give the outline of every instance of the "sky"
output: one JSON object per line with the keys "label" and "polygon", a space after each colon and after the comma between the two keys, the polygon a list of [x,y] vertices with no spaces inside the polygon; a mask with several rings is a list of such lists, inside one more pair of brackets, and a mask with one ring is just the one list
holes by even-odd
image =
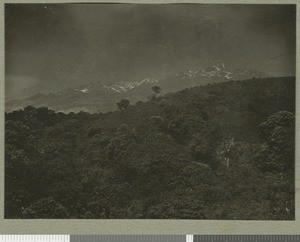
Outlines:
{"label": "sky", "polygon": [[295,5],[242,5],[232,4],[226,5],[216,4],[212,5],[208,4],[101,4],[5,4],[5,66],[6,100],[21,99],[39,93],[48,93],[76,87],[93,82],[98,82],[102,84],[109,84],[119,80],[140,80],[146,78],[160,79],[175,75],[176,72],[192,69],[204,69],[212,65],[223,63],[230,69],[253,69],[265,72],[274,76],[288,76],[295,75],[296,31],[296,10]]}

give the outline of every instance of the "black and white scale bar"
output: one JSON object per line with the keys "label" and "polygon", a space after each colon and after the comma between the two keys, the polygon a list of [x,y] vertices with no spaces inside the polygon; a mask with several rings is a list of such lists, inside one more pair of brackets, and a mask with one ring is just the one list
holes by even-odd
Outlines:
{"label": "black and white scale bar", "polygon": [[177,235],[95,235],[91,236],[87,235],[71,235],[70,242],[300,242],[300,235],[183,235],[185,236]]}
{"label": "black and white scale bar", "polygon": [[70,235],[0,235],[0,242],[70,242]]}
{"label": "black and white scale bar", "polygon": [[300,242],[300,235],[95,235],[91,236],[87,235],[70,235],[70,242]]}
{"label": "black and white scale bar", "polygon": [[300,242],[300,235],[0,235],[0,242]]}

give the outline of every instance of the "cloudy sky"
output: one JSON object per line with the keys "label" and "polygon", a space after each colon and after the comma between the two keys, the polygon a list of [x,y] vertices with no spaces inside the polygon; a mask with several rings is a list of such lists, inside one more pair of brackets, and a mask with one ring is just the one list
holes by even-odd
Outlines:
{"label": "cloudy sky", "polygon": [[137,80],[149,77],[158,79],[174,75],[178,71],[183,71],[187,69],[202,69],[214,64],[223,62],[231,69],[239,68],[260,70],[275,76],[295,75],[295,25],[296,11],[294,5],[216,5],[194,4],[150,5],[124,4],[58,4],[54,5],[34,4],[6,4],[5,11],[6,89],[6,100],[28,97],[39,92],[44,93],[55,92],[64,89],[93,82],[107,84],[124,79]]}

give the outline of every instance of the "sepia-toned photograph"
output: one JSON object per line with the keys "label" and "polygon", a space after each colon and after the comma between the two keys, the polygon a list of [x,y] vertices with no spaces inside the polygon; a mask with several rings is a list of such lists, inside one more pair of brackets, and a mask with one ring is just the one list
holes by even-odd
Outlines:
{"label": "sepia-toned photograph", "polygon": [[178,3],[174,4],[68,3],[47,4],[43,3],[19,4],[5,4],[5,176],[4,219],[126,219],[209,220],[295,220],[295,148],[296,4],[230,4]]}

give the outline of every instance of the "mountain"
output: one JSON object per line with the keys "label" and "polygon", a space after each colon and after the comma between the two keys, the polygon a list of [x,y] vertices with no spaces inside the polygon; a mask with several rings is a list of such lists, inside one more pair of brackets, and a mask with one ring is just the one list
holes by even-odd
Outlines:
{"label": "mountain", "polygon": [[271,77],[267,73],[254,70],[230,70],[226,68],[224,62],[219,65],[215,65],[205,69],[206,70],[188,70],[184,72],[178,72],[173,76],[165,79],[159,80],[148,78],[139,81],[123,80],[117,81],[109,85],[105,85],[95,82],[85,86],[80,86],[76,88],[72,88],[53,94],[38,94],[22,100],[13,100],[6,103],[6,111],[10,111],[19,109],[29,105],[35,106],[36,107],[45,106],[56,111],[65,112],[78,112],[82,111],[94,113],[95,112],[106,112],[116,110],[116,103],[122,99],[128,99],[132,103],[139,101],[145,101],[153,92],[151,88],[155,85],[158,85],[161,89],[161,95],[171,92],[175,92],[187,88],[232,80],[242,80],[256,78],[260,78]]}
{"label": "mountain", "polygon": [[178,72],[174,77],[168,78],[164,80],[159,83],[162,90],[167,90],[167,92],[175,92],[183,89],[192,87],[197,86],[201,86],[209,84],[235,80],[243,80],[257,78],[262,78],[271,77],[271,75],[265,73],[260,71],[252,70],[239,70],[241,69],[234,70],[230,70],[226,68],[224,62],[219,65],[215,65],[205,69],[206,70],[190,70],[183,72]]}
{"label": "mountain", "polygon": [[127,80],[115,82],[115,83],[109,86],[104,86],[107,88],[111,90],[115,91],[119,93],[126,92],[133,89],[138,87],[141,86],[147,86],[151,85],[151,86],[156,84],[157,82],[158,84],[158,80],[150,79],[151,78],[147,78],[140,81],[129,81]]}

